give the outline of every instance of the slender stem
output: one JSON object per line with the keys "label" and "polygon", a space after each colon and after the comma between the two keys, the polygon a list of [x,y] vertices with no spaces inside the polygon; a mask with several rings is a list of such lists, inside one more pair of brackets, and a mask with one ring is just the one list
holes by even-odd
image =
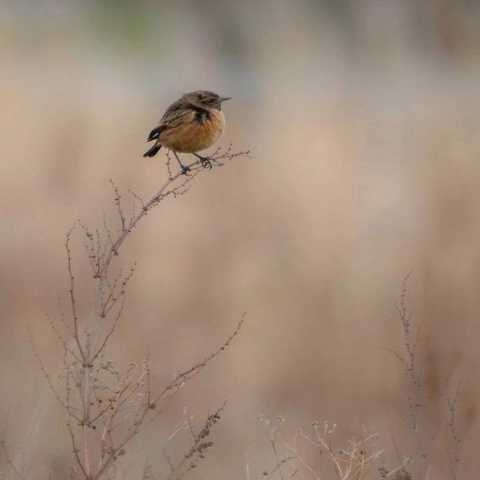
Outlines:
{"label": "slender stem", "polygon": [[[128,235],[136,226],[141,219],[146,216],[149,210],[159,203],[168,193],[168,187],[172,185],[175,181],[184,175],[184,172],[180,172],[167,179],[160,189],[155,194],[131,220],[127,228],[123,228],[120,234],[113,243],[109,250],[101,268],[100,275],[105,274],[109,267],[113,258],[113,256],[118,255],[118,252]],[[194,174],[190,178],[199,173],[200,169],[194,169],[194,167],[201,167],[201,162],[197,160],[185,166]]]}
{"label": "slender stem", "polygon": [[88,333],[87,336],[86,352],[87,360],[82,366],[83,370],[83,423],[82,427],[83,439],[83,446],[84,466],[87,477],[87,479],[91,479],[91,456],[89,440],[90,414],[90,365],[88,364],[88,358],[90,354],[90,337]]}
{"label": "slender stem", "polygon": [[65,246],[67,254],[67,266],[69,277],[70,284],[69,293],[74,329],[74,339],[76,343],[78,350],[83,362],[85,362],[85,354],[82,347],[80,340],[79,328],[78,323],[79,323],[77,311],[76,307],[75,288],[75,278],[73,274],[72,263],[72,257],[71,253],[70,242],[71,236],[73,229],[68,232],[66,239]]}

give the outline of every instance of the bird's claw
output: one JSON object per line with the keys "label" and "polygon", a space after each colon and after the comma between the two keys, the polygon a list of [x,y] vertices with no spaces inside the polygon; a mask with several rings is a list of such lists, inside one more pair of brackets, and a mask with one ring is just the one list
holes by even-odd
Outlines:
{"label": "bird's claw", "polygon": [[212,163],[210,159],[206,157],[199,157],[201,162],[202,167],[209,169],[212,169]]}

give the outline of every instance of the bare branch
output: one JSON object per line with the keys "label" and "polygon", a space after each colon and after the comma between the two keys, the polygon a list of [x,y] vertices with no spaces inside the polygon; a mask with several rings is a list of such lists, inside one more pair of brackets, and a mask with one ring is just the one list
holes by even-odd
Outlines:
{"label": "bare branch", "polygon": [[190,379],[206,366],[209,362],[215,358],[229,346],[233,340],[238,334],[244,323],[245,319],[245,314],[243,314],[241,319],[233,332],[221,346],[214,352],[198,363],[186,370],[178,374],[162,391],[156,399],[157,402],[171,392],[175,392],[180,388]]}
{"label": "bare branch", "polygon": [[457,480],[458,476],[458,468],[461,459],[460,455],[462,444],[462,440],[458,428],[457,420],[458,400],[459,393],[461,386],[459,382],[453,394],[447,398],[448,413],[447,424],[449,439],[449,467],[452,480]]}
{"label": "bare branch", "polygon": [[72,227],[66,236],[65,246],[67,257],[67,267],[69,278],[70,285],[69,292],[73,323],[74,325],[74,339],[78,349],[81,357],[84,363],[86,361],[86,357],[84,352],[80,341],[79,326],[79,321],[76,307],[75,288],[75,280],[72,269],[72,257],[70,244],[71,240],[71,236],[75,227]]}
{"label": "bare branch", "polygon": [[[127,288],[135,272],[135,263],[125,275],[121,272],[111,273],[111,264],[128,236],[149,212],[167,198],[185,194],[194,179],[206,170],[207,163],[198,159],[187,165],[188,169],[174,173],[167,155],[168,178],[154,195],[147,201],[132,191],[128,190],[133,199],[132,213],[125,211],[120,190],[112,180],[113,200],[120,224],[119,228],[112,228],[106,216],[103,217],[103,228],[90,229],[80,222],[83,245],[93,275],[94,305],[92,319],[84,326],[80,318],[74,273],[71,242],[75,226],[66,233],[65,244],[69,287],[68,292],[71,314],[71,327],[65,322],[65,332],[50,321],[51,327],[63,350],[65,400],[54,388],[53,383],[32,342],[34,354],[52,392],[67,414],[66,425],[71,440],[74,463],[71,473],[89,480],[111,479],[115,472],[116,460],[125,453],[125,446],[140,430],[147,418],[154,420],[161,410],[156,406],[159,401],[174,394],[190,379],[227,348],[239,332],[244,320],[244,315],[233,332],[216,351],[193,366],[177,375],[165,388],[156,395],[152,394],[150,365],[147,358],[141,365],[131,364],[125,372],[120,372],[110,360],[104,360],[106,350],[122,316]],[[217,421],[223,407],[207,419],[206,427],[197,434],[190,424],[193,446],[185,460],[191,457],[202,458],[203,452],[211,446],[201,440],[209,434],[209,428]],[[224,151],[217,150],[210,158],[209,166],[220,166],[221,162],[244,155],[248,152],[232,153],[231,146]],[[187,464],[182,463],[176,468],[183,471]],[[143,478],[153,478],[145,469]]]}
{"label": "bare branch", "polygon": [[76,416],[61,397],[54,386],[50,375],[41,357],[37,350],[35,345],[30,327],[27,327],[27,334],[32,350],[32,352],[41,370],[49,388],[57,402],[63,407],[69,416],[71,416],[77,420],[80,418]]}
{"label": "bare branch", "polygon": [[125,230],[126,226],[126,221],[124,213],[122,208],[121,201],[121,196],[118,188],[112,179],[110,179],[110,183],[114,192],[114,202],[117,208],[117,212],[118,214],[120,219],[121,229],[122,233]]}
{"label": "bare branch", "polygon": [[92,358],[91,362],[93,363],[99,357],[106,347],[109,340],[113,334],[123,313],[125,301],[122,299],[120,306],[116,315],[109,330],[105,336],[100,346],[97,351]]}
{"label": "bare branch", "polygon": [[77,446],[74,432],[72,427],[71,422],[68,418],[66,424],[66,425],[71,441],[72,448],[74,457],[77,465],[81,471],[85,479],[88,479],[89,477],[80,457],[79,450]]}
{"label": "bare branch", "polygon": [[[213,446],[213,442],[208,440],[209,435],[210,436],[212,427],[221,419],[221,414],[226,406],[225,402],[221,407],[217,409],[214,413],[208,416],[203,426],[197,435],[194,435],[191,447],[175,465],[170,463],[171,470],[166,480],[179,480],[184,477],[186,473],[198,466],[198,462],[204,459],[207,450]],[[188,426],[186,428],[190,430]]]}
{"label": "bare branch", "polygon": [[[184,189],[197,175],[205,170],[198,159],[185,166],[189,172],[186,176],[182,171],[175,174],[169,173],[169,177],[153,197],[145,203],[141,211],[135,216],[131,220],[121,232],[107,253],[102,266],[103,273],[107,271],[114,256],[118,255],[118,252],[131,231],[136,227],[140,220],[146,216],[148,212],[166,198],[170,196],[174,197],[182,193]],[[223,161],[232,160],[239,157],[249,155],[250,151],[243,151],[232,153],[231,143],[228,148],[222,153],[218,148],[209,159],[214,166],[221,166]],[[183,181],[177,186],[175,182],[183,177]]]}

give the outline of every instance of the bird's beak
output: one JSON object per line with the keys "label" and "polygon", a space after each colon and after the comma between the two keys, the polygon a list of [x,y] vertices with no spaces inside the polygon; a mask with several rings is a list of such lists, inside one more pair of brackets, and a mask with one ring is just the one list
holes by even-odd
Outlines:
{"label": "bird's beak", "polygon": [[230,100],[232,97],[221,97],[220,100],[220,102],[222,102]]}

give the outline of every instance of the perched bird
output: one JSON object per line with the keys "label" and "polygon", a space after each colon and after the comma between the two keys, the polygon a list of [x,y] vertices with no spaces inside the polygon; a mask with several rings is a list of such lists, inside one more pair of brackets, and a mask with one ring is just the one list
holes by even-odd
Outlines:
{"label": "perched bird", "polygon": [[147,141],[155,141],[152,147],[145,153],[143,157],[153,157],[163,146],[171,150],[175,156],[184,174],[190,169],[181,163],[177,153],[191,153],[200,159],[202,166],[212,168],[211,160],[196,153],[213,145],[223,133],[225,122],[225,117],[222,111],[222,103],[232,97],[222,97],[210,91],[200,90],[184,94],[179,100],[170,105],[162,117],[158,126],[151,131]]}

